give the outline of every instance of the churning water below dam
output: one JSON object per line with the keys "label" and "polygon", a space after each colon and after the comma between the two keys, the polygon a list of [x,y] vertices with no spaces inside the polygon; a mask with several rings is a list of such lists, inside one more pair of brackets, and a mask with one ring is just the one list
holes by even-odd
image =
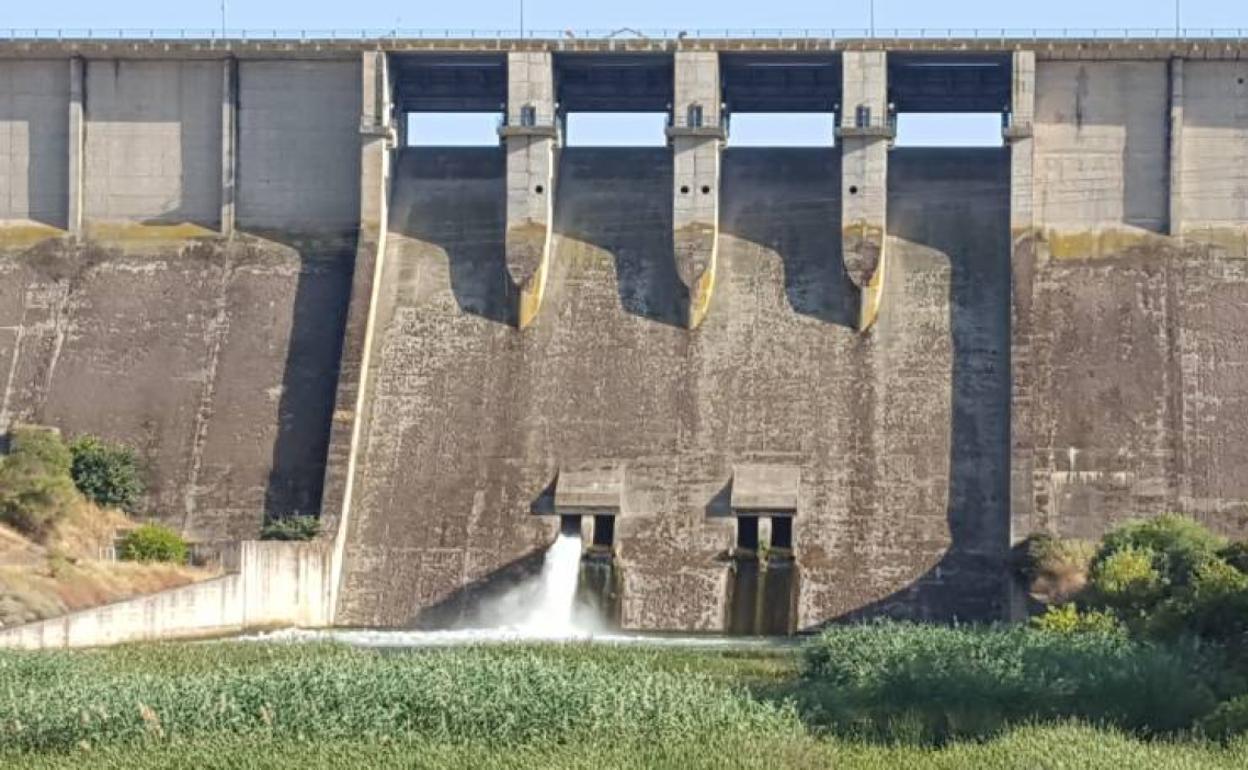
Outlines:
{"label": "churning water below dam", "polygon": [[561,533],[545,554],[540,572],[478,608],[476,626],[439,630],[412,630],[352,628],[324,629],[287,629],[238,637],[237,641],[258,642],[314,642],[329,641],[370,648],[419,648],[530,642],[564,642],[722,649],[766,648],[792,646],[793,638],[701,635],[630,634],[603,630],[578,603],[578,589],[581,579],[582,541],[579,533]]}

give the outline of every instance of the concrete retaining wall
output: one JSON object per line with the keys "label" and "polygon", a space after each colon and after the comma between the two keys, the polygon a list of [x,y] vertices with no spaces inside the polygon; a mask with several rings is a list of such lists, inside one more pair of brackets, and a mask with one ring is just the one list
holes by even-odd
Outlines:
{"label": "concrete retaining wall", "polygon": [[235,633],[248,629],[279,626],[317,627],[327,625],[330,617],[328,552],[323,544],[249,541],[241,544],[241,565],[238,573],[154,594],[0,631],[0,647],[30,649],[89,647],[132,642],[202,637]]}

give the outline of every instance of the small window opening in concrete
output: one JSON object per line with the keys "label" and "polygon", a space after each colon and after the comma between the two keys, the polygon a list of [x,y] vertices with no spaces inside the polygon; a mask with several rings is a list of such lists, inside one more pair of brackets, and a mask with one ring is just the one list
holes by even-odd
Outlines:
{"label": "small window opening in concrete", "polygon": [[835,116],[834,112],[811,112],[807,113],[736,113],[732,115],[728,145],[732,147],[829,147],[834,146]]}
{"label": "small window opening in concrete", "polygon": [[855,126],[859,128],[865,128],[870,126],[871,116],[871,109],[869,105],[858,105],[855,111]]}
{"label": "small window opening in concrete", "polygon": [[502,116],[502,112],[460,112],[452,113],[418,112],[407,115],[406,146],[444,147],[449,146],[499,146],[498,130]]}
{"label": "small window opening in concrete", "polygon": [[566,145],[571,146],[587,146],[596,147],[619,146],[625,147],[666,146],[667,113],[659,112],[574,112],[567,115]]}
{"label": "small window opening in concrete", "polygon": [[1003,147],[1003,114],[999,112],[971,113],[911,113],[901,112],[897,119],[896,146],[912,147]]}
{"label": "small window opening in concrete", "polygon": [[851,185],[849,188],[849,192],[851,195],[855,195],[858,193],[859,189],[856,185]]}
{"label": "small window opening in concrete", "polygon": [[737,527],[737,549],[752,551],[758,550],[759,542],[759,520],[757,516],[751,515],[738,515],[736,519]]}
{"label": "small window opening in concrete", "polygon": [[520,111],[520,124],[524,127],[534,127],[536,124],[536,107],[533,105],[523,105]]}
{"label": "small window opening in concrete", "polygon": [[790,516],[775,516],[771,518],[771,547],[775,549],[786,549],[791,550],[793,546],[793,518]]}
{"label": "small window opening in concrete", "polygon": [[704,184],[701,188],[701,192],[704,194],[708,194],[712,191],[711,190],[710,186]]}
{"label": "small window opening in concrete", "polygon": [[560,516],[560,532],[565,535],[579,535],[581,531],[581,517],[578,515],[565,514]]}
{"label": "small window opening in concrete", "polygon": [[612,515],[602,514],[594,515],[593,545],[599,547],[604,547],[609,548],[613,546],[615,530],[614,526],[616,518]]}
{"label": "small window opening in concrete", "polygon": [[679,191],[683,194],[687,194],[691,191],[688,185],[682,185]]}
{"label": "small window opening in concrete", "polygon": [[703,107],[699,104],[692,104],[688,107],[687,122],[689,127],[694,128],[699,128],[703,126]]}
{"label": "small window opening in concrete", "polygon": [[544,191],[544,186],[539,184],[535,186],[535,192],[538,194],[542,194]]}

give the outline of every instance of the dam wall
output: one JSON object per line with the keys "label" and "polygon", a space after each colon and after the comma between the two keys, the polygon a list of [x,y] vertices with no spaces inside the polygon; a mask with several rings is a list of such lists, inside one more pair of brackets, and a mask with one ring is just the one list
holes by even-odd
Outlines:
{"label": "dam wall", "polygon": [[202,543],[223,542],[255,536],[265,513],[319,512],[334,388],[351,284],[359,203],[359,155],[341,147],[358,147],[359,62],[179,60],[83,57],[54,60],[0,60],[0,119],[6,141],[5,206],[0,236],[0,428],[24,421],[57,425],[68,433],[91,432],[135,446],[147,467],[148,496],[143,507]]}
{"label": "dam wall", "polygon": [[[807,40],[27,41],[0,46],[0,426],[39,421],[136,445],[150,470],[147,510],[204,544],[253,537],[265,515],[320,511],[331,544],[327,602],[336,624],[399,626],[471,622],[481,600],[536,569],[559,528],[579,525],[589,551],[612,564],[612,624],[631,629],[760,630],[743,613],[785,632],[878,613],[939,620],[1000,618],[1011,612],[1010,548],[1034,531],[1093,538],[1126,519],[1180,510],[1231,536],[1248,533],[1248,442],[1236,426],[1248,392],[1248,310],[1248,49],[1242,41]],[[910,112],[992,112],[1002,119],[1002,146],[967,149],[894,147],[897,116]],[[567,114],[611,109],[668,112],[667,148],[565,147]],[[736,148],[728,116],[768,112],[833,112],[827,148]],[[500,143],[471,148],[405,147],[408,115],[434,111],[498,112]]]}

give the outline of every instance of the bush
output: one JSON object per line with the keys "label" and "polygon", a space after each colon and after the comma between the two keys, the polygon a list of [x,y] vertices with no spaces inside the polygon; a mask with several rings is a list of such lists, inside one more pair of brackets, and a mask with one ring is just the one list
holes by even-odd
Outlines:
{"label": "bush", "polygon": [[1120,613],[1120,616],[1130,619],[1142,617],[1159,603],[1165,595],[1165,581],[1155,565],[1158,560],[1157,554],[1148,546],[1125,545],[1099,558],[1092,568],[1091,592],[1096,602]]}
{"label": "bush", "polygon": [[1200,635],[1217,639],[1228,639],[1248,632],[1248,575],[1224,561],[1213,561],[1199,567],[1188,586],[1174,598],[1175,607],[1185,619],[1185,626]]}
{"label": "bush", "polygon": [[1223,560],[1240,571],[1248,574],[1248,541],[1239,541],[1231,544],[1219,551],[1218,556]]}
{"label": "bush", "polygon": [[185,540],[174,530],[158,524],[147,524],[132,530],[123,537],[119,546],[118,555],[123,560],[145,562],[169,562],[179,564],[186,563],[188,555],[188,546]]}
{"label": "bush", "polygon": [[1097,610],[1088,610],[1080,611],[1073,603],[1059,606],[1049,606],[1045,613],[1031,619],[1031,624],[1034,629],[1045,632],[1068,635],[1075,634],[1125,635],[1126,629],[1116,616],[1109,612]]}
{"label": "bush", "polygon": [[1199,566],[1218,558],[1218,552],[1227,545],[1225,539],[1214,534],[1201,524],[1189,518],[1171,512],[1149,520],[1131,522],[1111,531],[1103,540],[1096,561],[1100,562],[1115,553],[1128,548],[1146,549],[1152,552],[1155,566],[1167,585],[1185,586]]}
{"label": "bush", "polygon": [[45,537],[54,525],[67,515],[76,498],[74,487],[70,475],[71,455],[58,434],[52,430],[30,427],[14,429],[11,433],[10,453],[0,459],[0,520],[26,535],[38,539]]}
{"label": "bush", "polygon": [[1248,694],[1220,704],[1216,710],[1202,721],[1200,725],[1203,731],[1208,737],[1223,741],[1227,741],[1241,735],[1248,735]]}
{"label": "bush", "polygon": [[267,519],[261,528],[261,540],[290,541],[310,541],[316,538],[321,532],[321,523],[318,517],[310,515],[288,515]]}
{"label": "bush", "polygon": [[911,738],[937,742],[959,736],[988,736],[1012,724],[1078,718],[1143,732],[1184,730],[1212,711],[1217,701],[1213,685],[1223,670],[1222,660],[1193,648],[1180,653],[1153,643],[1132,640],[1121,633],[1065,634],[1038,632],[1025,626],[989,629],[881,623],[828,630],[804,648],[804,675],[812,694],[806,706],[811,718],[844,733],[895,740],[900,729]]}
{"label": "bush", "polygon": [[104,442],[94,436],[81,436],[70,445],[72,457],[71,474],[76,487],[88,498],[101,506],[117,508],[133,514],[137,504],[144,491],[139,464],[133,450],[126,446]]}

